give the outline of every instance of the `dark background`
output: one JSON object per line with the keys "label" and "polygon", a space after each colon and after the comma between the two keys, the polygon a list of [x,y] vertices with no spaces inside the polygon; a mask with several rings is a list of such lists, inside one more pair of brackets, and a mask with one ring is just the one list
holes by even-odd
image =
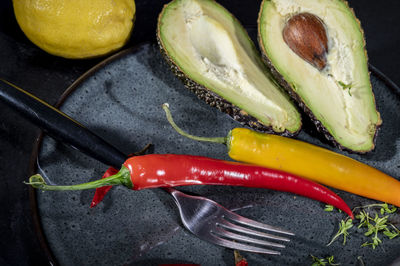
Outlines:
{"label": "dark background", "polygon": [[[47,265],[46,257],[41,249],[37,239],[31,216],[29,201],[29,188],[21,183],[29,177],[29,168],[31,152],[39,133],[39,129],[27,122],[0,102],[0,261],[0,265]],[[102,60],[101,58],[88,60],[68,60],[52,56],[42,51],[30,42],[21,31],[15,19],[11,0],[1,0],[0,5],[0,77],[12,82],[51,104],[55,104],[60,96],[71,83],[87,70]],[[400,2],[396,0],[377,1],[373,0],[353,0],[348,3],[355,11],[364,28],[369,58],[369,62],[380,70],[396,83],[400,84],[400,18],[399,14]],[[155,40],[156,18],[162,7],[164,1],[142,1],[138,0],[135,26],[131,39],[125,47],[129,47],[142,42]],[[232,12],[248,28],[255,27],[260,1],[232,1],[219,1]]]}

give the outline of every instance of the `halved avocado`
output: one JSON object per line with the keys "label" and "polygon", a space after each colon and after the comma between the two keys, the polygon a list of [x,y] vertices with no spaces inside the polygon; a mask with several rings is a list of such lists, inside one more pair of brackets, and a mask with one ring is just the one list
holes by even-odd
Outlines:
{"label": "halved avocado", "polygon": [[250,38],[245,30],[234,16],[213,0],[174,0],[163,8],[158,20],[157,37],[161,51],[171,66],[172,71],[183,81],[187,88],[191,90],[201,99],[227,113],[235,119],[256,129],[287,135],[293,135],[301,129],[301,117],[297,110],[286,93],[272,78]]}
{"label": "halved avocado", "polygon": [[[325,136],[340,148],[359,153],[364,153],[373,149],[377,130],[382,121],[376,107],[369,76],[363,31],[353,12],[343,0],[263,0],[258,21],[258,31],[259,43],[265,61],[278,82],[283,86],[313,120],[319,130],[323,132]],[[289,26],[293,33],[303,35],[291,37],[287,30]],[[326,34],[327,46],[323,46],[324,34]]]}

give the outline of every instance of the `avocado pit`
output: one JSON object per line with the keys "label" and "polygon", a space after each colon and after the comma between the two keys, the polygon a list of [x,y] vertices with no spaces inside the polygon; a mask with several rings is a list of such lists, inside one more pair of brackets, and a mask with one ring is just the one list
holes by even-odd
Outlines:
{"label": "avocado pit", "polygon": [[261,6],[259,20],[258,35],[261,49],[265,60],[277,80],[299,104],[314,122],[318,129],[330,140],[342,149],[346,149],[355,152],[364,153],[373,149],[377,129],[382,122],[376,107],[368,70],[368,63],[363,32],[358,20],[345,1],[339,0],[264,0]]}
{"label": "avocado pit", "polygon": [[328,53],[328,40],[324,24],[320,18],[310,13],[300,13],[293,16],[287,21],[282,33],[284,41],[290,48],[294,52],[303,59],[321,71],[327,64],[326,54]]}

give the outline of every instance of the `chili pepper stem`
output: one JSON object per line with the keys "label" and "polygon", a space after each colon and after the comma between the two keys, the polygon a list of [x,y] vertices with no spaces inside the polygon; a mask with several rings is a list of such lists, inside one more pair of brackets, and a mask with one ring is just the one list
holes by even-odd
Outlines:
{"label": "chili pepper stem", "polygon": [[129,154],[127,157],[137,156],[144,155],[153,145],[152,143],[148,143],[142,150]]}
{"label": "chili pepper stem", "polygon": [[24,182],[25,184],[30,185],[36,189],[57,191],[62,190],[80,190],[93,189],[105,186],[123,185],[131,189],[133,186],[132,182],[130,178],[130,172],[128,168],[124,166],[122,166],[119,172],[114,175],[110,176],[106,178],[85,183],[76,185],[61,185],[63,186],[55,185],[48,185],[40,174],[36,174],[30,177],[28,182]]}
{"label": "chili pepper stem", "polygon": [[227,143],[227,137],[205,137],[195,136],[188,133],[184,131],[180,128],[177,125],[174,121],[170,112],[168,103],[164,103],[162,106],[166,114],[167,120],[176,131],[183,136],[194,140],[201,141],[217,143],[224,144],[226,145]]}

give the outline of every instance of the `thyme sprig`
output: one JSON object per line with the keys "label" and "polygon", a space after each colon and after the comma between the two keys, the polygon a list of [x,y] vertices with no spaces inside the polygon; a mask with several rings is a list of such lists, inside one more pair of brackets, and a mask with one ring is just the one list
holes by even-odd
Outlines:
{"label": "thyme sprig", "polygon": [[312,255],[310,255],[312,258],[313,262],[311,266],[324,266],[329,265],[336,266],[341,264],[339,263],[335,263],[333,255],[325,258],[319,258]]}
{"label": "thyme sprig", "polygon": [[341,220],[340,224],[339,225],[339,229],[338,231],[332,239],[327,245],[328,246],[332,244],[335,240],[341,236],[343,236],[343,246],[344,244],[345,246],[347,237],[349,234],[348,230],[353,227],[353,220],[349,218],[344,219],[346,220]]}
{"label": "thyme sprig", "polygon": [[[398,209],[394,206],[390,207],[386,202],[382,204],[372,204],[364,206],[356,207],[353,210],[354,213],[357,209],[359,213],[355,215],[355,218],[359,223],[357,227],[366,229],[363,235],[370,237],[370,241],[365,242],[361,246],[363,247],[370,246],[374,249],[380,244],[382,243],[379,232],[381,233],[390,239],[400,236],[400,230],[394,225],[388,221],[389,215],[395,213]],[[346,219],[342,220],[339,225],[339,229],[332,239],[327,245],[330,245],[341,236],[343,236],[343,245],[346,245],[346,240],[349,235],[349,231],[353,226],[353,222],[348,216]],[[380,216],[376,211],[374,217],[367,211],[372,208],[379,208],[379,213],[386,216]],[[329,212],[331,208],[327,208],[327,205],[324,209]]]}

